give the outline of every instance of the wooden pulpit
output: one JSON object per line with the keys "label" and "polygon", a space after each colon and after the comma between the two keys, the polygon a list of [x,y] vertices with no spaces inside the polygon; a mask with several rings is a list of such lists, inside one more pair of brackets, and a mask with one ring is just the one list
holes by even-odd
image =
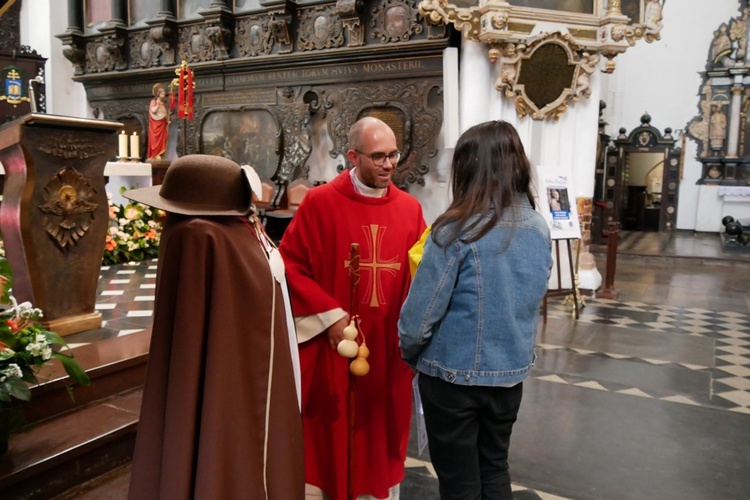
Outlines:
{"label": "wooden pulpit", "polygon": [[117,149],[117,133],[123,126],[117,122],[40,114],[30,114],[0,126],[0,159],[5,171],[5,183],[0,211],[0,228],[7,258],[14,274],[13,293],[18,302],[29,301],[44,312],[42,326],[61,335],[101,328],[101,314],[95,310],[96,293],[109,221],[108,204],[104,180],[104,166]]}

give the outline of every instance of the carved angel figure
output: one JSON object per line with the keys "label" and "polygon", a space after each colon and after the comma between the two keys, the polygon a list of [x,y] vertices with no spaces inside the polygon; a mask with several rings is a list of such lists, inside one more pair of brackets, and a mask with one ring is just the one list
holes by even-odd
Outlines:
{"label": "carved angel figure", "polygon": [[716,63],[722,58],[730,54],[731,50],[731,41],[727,33],[727,24],[722,24],[719,29],[719,30],[714,33],[714,39],[711,50],[711,57],[713,62]]}
{"label": "carved angel figure", "polygon": [[515,85],[518,74],[518,68],[521,54],[517,52],[516,47],[513,43],[505,43],[502,48],[503,54],[500,59],[501,69],[500,75],[495,84],[495,89],[505,91],[506,96],[510,97],[514,96],[512,90]]}
{"label": "carved angel figure", "polygon": [[647,0],[644,13],[645,35],[659,35],[660,32],[663,26],[662,19],[662,6],[660,0]]}
{"label": "carved angel figure", "polygon": [[587,97],[591,94],[590,81],[592,73],[593,74],[600,59],[600,55],[591,55],[588,53],[584,52],[581,59],[578,63],[579,69],[574,89],[573,98],[575,101],[579,100],[581,96]]}

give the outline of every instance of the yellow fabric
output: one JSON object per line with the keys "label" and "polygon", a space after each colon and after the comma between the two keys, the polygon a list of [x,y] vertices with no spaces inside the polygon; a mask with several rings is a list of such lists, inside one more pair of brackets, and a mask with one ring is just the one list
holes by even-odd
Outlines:
{"label": "yellow fabric", "polygon": [[409,249],[408,254],[410,268],[410,272],[413,279],[416,272],[418,266],[421,261],[425,245],[427,238],[430,234],[431,226],[428,226],[423,233],[419,240]]}

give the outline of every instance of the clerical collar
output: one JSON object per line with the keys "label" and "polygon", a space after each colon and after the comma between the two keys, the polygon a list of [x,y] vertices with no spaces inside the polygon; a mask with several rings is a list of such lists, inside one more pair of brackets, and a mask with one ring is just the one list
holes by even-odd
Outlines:
{"label": "clerical collar", "polygon": [[350,176],[354,189],[357,193],[367,197],[376,198],[380,198],[386,195],[387,191],[387,188],[372,188],[366,185],[360,181],[356,174],[356,166],[350,170]]}

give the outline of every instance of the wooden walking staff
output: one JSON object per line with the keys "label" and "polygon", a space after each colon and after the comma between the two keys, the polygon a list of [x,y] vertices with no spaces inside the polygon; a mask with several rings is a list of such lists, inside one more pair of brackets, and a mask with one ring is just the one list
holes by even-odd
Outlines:
{"label": "wooden walking staff", "polygon": [[[354,448],[356,404],[355,395],[356,377],[366,375],[369,371],[369,364],[366,360],[369,355],[369,350],[366,345],[364,334],[361,332],[359,318],[357,313],[359,300],[357,290],[360,278],[359,269],[360,254],[358,243],[352,243],[350,249],[349,267],[350,283],[350,324],[344,328],[344,339],[338,344],[337,349],[341,356],[352,359],[349,366],[347,401],[348,411],[348,440],[347,463],[347,499],[354,500],[353,486],[354,482]],[[361,334],[363,342],[359,346],[356,340]]]}
{"label": "wooden walking staff", "polygon": [[[183,138],[182,150],[182,154],[185,155],[187,151],[186,145],[187,131],[187,120],[192,120],[194,117],[194,92],[195,86],[193,70],[188,67],[188,62],[183,60],[180,67],[175,70],[177,77],[172,80],[169,86],[169,105],[170,113],[177,103],[178,117],[182,119],[183,128],[182,140]],[[174,87],[177,87],[177,98],[175,103]]]}

